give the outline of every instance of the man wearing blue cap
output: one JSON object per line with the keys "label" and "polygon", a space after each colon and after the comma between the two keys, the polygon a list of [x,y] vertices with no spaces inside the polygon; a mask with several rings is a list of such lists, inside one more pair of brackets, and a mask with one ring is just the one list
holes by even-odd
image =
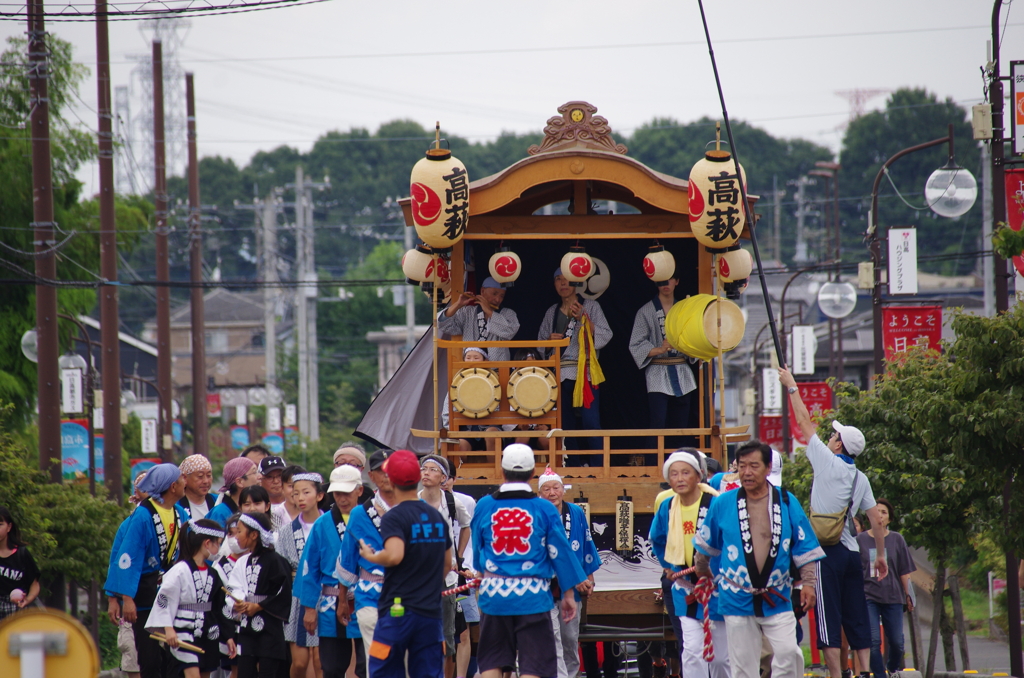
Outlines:
{"label": "man wearing blue cap", "polygon": [[[491,277],[487,277],[482,284],[480,294],[476,295],[469,291],[465,291],[438,316],[440,330],[451,335],[461,334],[463,341],[481,341],[512,340],[518,332],[520,325],[516,312],[507,308],[501,308],[505,295],[505,289]],[[490,360],[501,361],[511,360],[509,349],[504,347],[487,347]]]}
{"label": "man wearing blue cap", "polygon": [[109,597],[121,597],[121,613],[126,622],[132,623],[142,678],[162,678],[164,670],[162,653],[157,642],[149,638],[149,634],[145,629],[145,622],[156,598],[161,574],[171,567],[177,559],[177,546],[182,526],[188,519],[176,502],[184,496],[185,482],[177,465],[166,463],[152,467],[137,489],[150,495],[127,520],[125,533],[116,550],[111,552],[108,574],[104,587]]}

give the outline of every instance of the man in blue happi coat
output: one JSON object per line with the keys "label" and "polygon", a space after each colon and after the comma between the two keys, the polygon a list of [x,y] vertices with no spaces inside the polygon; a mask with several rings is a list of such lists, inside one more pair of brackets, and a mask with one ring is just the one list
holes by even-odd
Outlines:
{"label": "man in blue happi coat", "polygon": [[156,598],[160,577],[177,559],[178,537],[187,518],[176,502],[184,496],[184,480],[178,467],[173,464],[161,464],[151,468],[137,489],[150,495],[129,518],[122,537],[111,555],[107,578],[104,588],[108,596],[120,598],[121,614],[126,621],[132,623],[141,678],[162,678],[164,654],[145,628],[145,622]]}
{"label": "man in blue happi coat", "polygon": [[557,675],[557,658],[550,612],[553,606],[550,581],[556,575],[560,586],[562,618],[567,622],[577,614],[574,587],[587,580],[579,561],[573,557],[566,557],[571,551],[561,516],[551,503],[538,497],[529,485],[535,471],[533,450],[525,444],[512,444],[504,449],[501,464],[505,481],[496,493],[484,497],[478,502],[471,526],[475,570],[483,577],[479,590],[479,606],[482,613],[478,663],[482,678],[498,678],[501,672],[518,665],[521,678],[548,678]]}
{"label": "man in blue happi coat", "polygon": [[[581,566],[587,578],[575,587],[574,598],[578,604],[581,600],[581,594],[588,595],[594,590],[594,573],[601,567],[601,560],[592,536],[586,513],[583,508],[571,502],[564,502],[565,487],[560,476],[548,467],[538,480],[538,495],[552,503],[559,514],[573,555]],[[553,626],[556,636],[556,648],[558,656],[558,678],[574,678],[578,673],[580,664],[578,643],[580,614],[567,621],[563,621],[558,608],[554,607],[551,612]],[[555,591],[556,599],[559,592]]]}
{"label": "man in blue happi coat", "polygon": [[798,500],[791,493],[768,483],[772,457],[771,448],[761,441],[751,440],[738,449],[736,455],[741,487],[721,494],[712,501],[703,524],[694,537],[695,556],[694,563],[698,576],[715,576],[718,594],[718,610],[725,618],[730,666],[733,678],[758,678],[762,633],[773,648],[772,678],[802,678],[804,665],[802,652],[796,641],[796,622],[791,601],[793,582],[790,572],[791,564],[799,568],[803,585],[799,603],[805,611],[814,605],[815,562],[823,558],[824,553]]}

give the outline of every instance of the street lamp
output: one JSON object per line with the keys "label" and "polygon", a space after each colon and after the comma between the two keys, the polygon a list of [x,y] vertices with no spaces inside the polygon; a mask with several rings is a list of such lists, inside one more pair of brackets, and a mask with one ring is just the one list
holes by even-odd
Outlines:
{"label": "street lamp", "polygon": [[949,151],[947,164],[932,173],[926,185],[926,198],[931,209],[941,216],[958,216],[964,214],[972,207],[977,196],[977,184],[970,171],[955,164],[953,123],[948,125],[948,135],[901,150],[885,161],[875,177],[871,195],[871,206],[866,236],[873,266],[873,283],[872,290],[874,361],[876,374],[882,374],[884,367],[884,351],[882,331],[881,246],[877,231],[878,207],[878,193],[882,178],[890,165],[900,158],[914,152],[947,143]]}

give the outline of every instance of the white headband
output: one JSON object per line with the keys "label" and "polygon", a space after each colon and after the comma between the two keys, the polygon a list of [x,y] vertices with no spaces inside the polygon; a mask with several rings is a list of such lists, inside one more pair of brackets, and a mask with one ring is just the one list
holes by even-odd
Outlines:
{"label": "white headband", "polygon": [[225,531],[200,525],[193,519],[188,524],[188,528],[198,534],[208,536],[212,538],[223,539],[225,536]]}
{"label": "white headband", "polygon": [[546,484],[550,482],[556,482],[563,483],[562,477],[552,472],[550,473],[545,473],[539,476],[538,481],[538,491]]}
{"label": "white headband", "polygon": [[247,514],[242,514],[239,520],[248,527],[258,532],[262,540],[264,546],[271,547],[275,545],[275,538],[272,532],[264,528],[253,518]]}
{"label": "white headband", "polygon": [[692,466],[702,479],[705,472],[701,467],[700,459],[692,453],[683,451],[676,451],[669,456],[664,463],[663,468],[663,477],[668,481],[669,471],[672,465],[677,462],[684,462]]}
{"label": "white headband", "polygon": [[321,474],[313,472],[294,474],[291,479],[292,484],[298,481],[311,481],[321,485],[323,481]]}

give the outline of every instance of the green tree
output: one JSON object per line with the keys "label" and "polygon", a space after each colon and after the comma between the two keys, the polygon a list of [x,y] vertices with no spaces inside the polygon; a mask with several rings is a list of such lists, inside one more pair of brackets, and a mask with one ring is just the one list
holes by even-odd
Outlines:
{"label": "green tree", "polygon": [[[948,124],[953,123],[958,162],[980,178],[980,162],[966,110],[949,99],[940,101],[936,95],[923,89],[901,88],[887,99],[885,110],[868,113],[851,122],[844,137],[840,155],[842,194],[857,197],[842,204],[844,246],[857,258],[866,259],[866,251],[861,241],[866,227],[873,181],[882,164],[902,149],[948,135]],[[922,255],[953,254],[978,249],[977,235],[980,231],[981,200],[968,213],[956,219],[940,217],[927,208],[923,193],[925,182],[932,172],[946,163],[949,149],[943,145],[910,154],[896,161],[888,170],[892,184],[884,178],[880,187],[878,206],[880,227],[917,225],[919,249]],[[946,274],[965,274],[974,267],[974,260],[962,259],[957,261],[920,264],[923,270]],[[921,209],[911,209],[897,196],[892,183],[909,203]]]}

